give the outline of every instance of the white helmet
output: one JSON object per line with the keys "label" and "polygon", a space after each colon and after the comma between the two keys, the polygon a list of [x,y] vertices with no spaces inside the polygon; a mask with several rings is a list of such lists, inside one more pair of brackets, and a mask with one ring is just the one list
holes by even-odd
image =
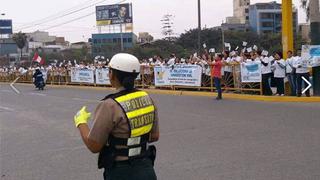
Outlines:
{"label": "white helmet", "polygon": [[125,72],[134,73],[139,73],[140,71],[140,64],[138,59],[134,56],[130,54],[124,53],[120,53],[115,55],[114,55],[111,60],[109,64],[109,67],[113,69]]}

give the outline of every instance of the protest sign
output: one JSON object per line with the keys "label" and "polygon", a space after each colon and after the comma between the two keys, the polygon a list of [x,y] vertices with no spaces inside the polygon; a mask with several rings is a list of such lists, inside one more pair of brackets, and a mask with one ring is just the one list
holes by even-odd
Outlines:
{"label": "protest sign", "polygon": [[242,63],[241,66],[241,81],[245,83],[257,82],[261,82],[261,63],[259,62],[248,62],[246,63]]}
{"label": "protest sign", "polygon": [[94,75],[93,70],[89,69],[84,69],[72,68],[71,71],[71,82],[86,83],[94,83]]}
{"label": "protest sign", "polygon": [[196,65],[175,65],[171,67],[163,66],[158,66],[154,68],[155,81],[155,85],[158,86],[178,85],[179,86],[191,86],[200,87],[201,85],[201,81],[202,69],[200,66]]}

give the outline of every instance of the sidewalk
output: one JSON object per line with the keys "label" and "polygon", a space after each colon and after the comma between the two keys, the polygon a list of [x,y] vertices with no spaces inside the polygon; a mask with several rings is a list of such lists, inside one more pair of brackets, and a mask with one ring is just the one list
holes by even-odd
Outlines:
{"label": "sidewalk", "polygon": [[[297,98],[299,97],[283,96],[284,97],[278,96],[268,96],[254,95],[240,94],[224,93],[222,98],[229,99],[245,100],[252,101],[257,101],[278,102],[320,102],[320,97],[303,97]],[[217,94],[212,92],[192,91],[177,90],[175,91],[171,90],[149,89],[142,89],[151,94],[161,94],[179,96],[197,96],[208,97],[213,98],[217,96]],[[84,89],[97,90],[115,90],[114,88],[106,87],[81,86],[63,85],[47,85],[47,87],[62,88]],[[16,84],[20,85],[33,86],[32,84],[18,83]],[[0,81],[0,84],[10,84],[8,83],[1,83]]]}

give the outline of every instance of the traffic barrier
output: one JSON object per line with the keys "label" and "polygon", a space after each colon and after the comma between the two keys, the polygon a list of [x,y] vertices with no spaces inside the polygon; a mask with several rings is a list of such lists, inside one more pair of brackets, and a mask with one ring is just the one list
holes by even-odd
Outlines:
{"label": "traffic barrier", "polygon": [[[205,91],[215,91],[214,82],[212,77],[210,71],[203,70],[201,76],[201,86],[198,87],[194,86],[168,85],[164,86],[156,86],[155,79],[155,66],[141,66],[141,70],[139,75],[135,83],[137,87],[142,88],[153,88],[160,89],[179,90],[186,89],[184,90]],[[233,91],[231,92],[250,94],[258,94],[262,95],[262,87],[261,82],[245,83],[241,81],[241,77],[240,64],[232,64],[228,65],[233,71],[229,73],[224,73],[222,77],[222,89],[226,92]],[[46,73],[46,83],[53,85],[70,85],[103,86],[112,86],[109,84],[90,83],[76,82],[72,82],[72,70],[68,69],[58,68],[60,69],[50,70]],[[23,83],[33,83],[32,72],[33,71],[29,71],[23,75],[21,75],[17,72],[14,73],[0,72],[0,82],[11,82],[19,76],[21,78],[16,82]],[[96,75],[94,72],[94,79],[96,79]],[[211,68],[209,65],[207,68]]]}

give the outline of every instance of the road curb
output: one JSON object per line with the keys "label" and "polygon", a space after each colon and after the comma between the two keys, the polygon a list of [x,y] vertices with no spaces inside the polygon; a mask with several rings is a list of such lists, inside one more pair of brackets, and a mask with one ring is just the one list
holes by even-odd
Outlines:
{"label": "road curb", "polygon": [[[320,102],[320,97],[297,97],[283,96],[285,97],[277,96],[269,96],[253,95],[235,94],[225,93],[224,95],[223,93],[223,98],[228,99],[244,100],[251,101],[255,101],[276,102],[300,102],[311,103]],[[210,92],[206,92],[184,91],[180,90],[174,91],[170,90],[150,89],[142,89],[145,91],[151,94],[173,95],[176,96],[191,96],[208,97],[213,98],[218,95],[217,94],[217,93]],[[114,91],[116,89],[109,87],[98,87],[88,86],[82,85],[84,86],[64,85],[46,85],[50,87],[61,88],[86,89],[103,91],[108,90]],[[20,83],[16,83],[20,85],[33,86],[32,84]],[[6,83],[0,82],[0,84],[8,84],[10,83]]]}

